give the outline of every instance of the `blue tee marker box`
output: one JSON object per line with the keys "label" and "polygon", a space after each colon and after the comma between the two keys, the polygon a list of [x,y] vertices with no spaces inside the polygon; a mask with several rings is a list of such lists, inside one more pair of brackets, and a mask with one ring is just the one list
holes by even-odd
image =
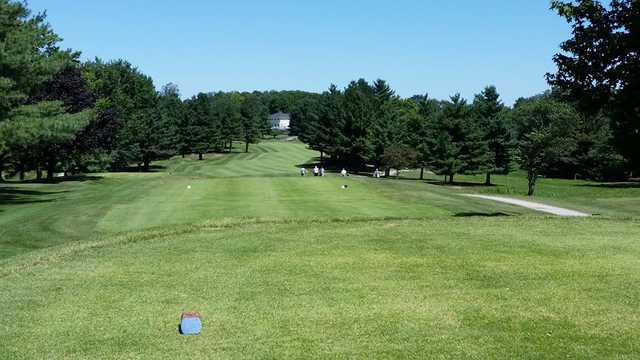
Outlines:
{"label": "blue tee marker box", "polygon": [[186,312],[181,315],[180,330],[181,335],[196,335],[200,334],[202,327],[201,315],[197,312]]}

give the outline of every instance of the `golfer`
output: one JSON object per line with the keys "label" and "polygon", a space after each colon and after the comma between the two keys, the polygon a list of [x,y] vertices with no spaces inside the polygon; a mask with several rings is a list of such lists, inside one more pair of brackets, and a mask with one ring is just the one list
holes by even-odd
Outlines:
{"label": "golfer", "polygon": [[307,171],[306,168],[302,167],[301,169],[300,167],[300,175],[304,177],[305,176]]}
{"label": "golfer", "polygon": [[319,171],[319,169],[316,165],[313,170],[314,176],[317,176],[315,177],[319,176],[320,169]]}
{"label": "golfer", "polygon": [[346,177],[348,175],[347,170],[343,168],[341,172],[341,176],[344,177]]}

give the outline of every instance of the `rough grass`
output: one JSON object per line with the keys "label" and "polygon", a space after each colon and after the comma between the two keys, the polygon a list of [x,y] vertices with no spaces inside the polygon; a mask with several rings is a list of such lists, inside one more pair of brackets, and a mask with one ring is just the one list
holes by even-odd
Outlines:
{"label": "rough grass", "polygon": [[[469,176],[455,176],[456,183],[452,185],[442,183],[443,178],[430,174],[426,174],[425,182],[457,193],[478,193],[513,197],[542,202],[607,217],[640,217],[640,183],[635,182],[619,183],[603,183],[590,181],[543,178],[538,180],[535,196],[531,198],[526,196],[527,192],[526,172],[517,171],[507,176],[496,175],[492,176],[493,186],[484,186],[485,175]],[[402,172],[405,181],[417,180],[420,175],[417,171]]]}

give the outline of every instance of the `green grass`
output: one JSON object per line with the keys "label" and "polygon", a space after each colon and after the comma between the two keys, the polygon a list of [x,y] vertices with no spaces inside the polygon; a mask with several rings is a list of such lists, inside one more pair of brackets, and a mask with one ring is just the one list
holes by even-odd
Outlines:
{"label": "green grass", "polygon": [[[456,184],[452,186],[448,185],[441,185],[442,178],[429,173],[425,177],[426,181],[448,189],[453,192],[486,194],[507,196],[542,202],[607,217],[640,217],[640,183],[603,183],[581,180],[573,180],[542,178],[538,180],[535,196],[531,198],[526,196],[527,192],[527,186],[526,173],[521,170],[507,176],[493,175],[492,180],[493,186],[483,186],[485,179],[484,175],[471,176],[460,175],[455,177]],[[412,171],[402,173],[403,178],[417,180],[418,172]]]}
{"label": "green grass", "polygon": [[[49,359],[196,358],[377,358],[548,359],[569,358],[632,359],[639,356],[640,316],[640,262],[639,223],[619,220],[588,220],[516,217],[496,219],[445,219],[416,221],[304,222],[193,227],[137,234],[75,250],[70,246],[46,251],[24,268],[26,258],[10,260],[2,279],[0,302],[5,319],[0,330],[0,346],[6,359]],[[183,338],[176,333],[180,312],[187,310],[200,310],[204,318],[204,333],[198,338]]]}
{"label": "green grass", "polygon": [[[536,200],[604,214],[598,217],[581,219],[555,218],[516,207],[460,196],[469,192],[517,195],[527,184],[520,174],[496,178],[497,186],[444,186],[412,180],[378,180],[361,177],[300,178],[296,169],[318,155],[296,142],[267,142],[254,146],[251,154],[208,155],[206,161],[176,158],[159,163],[163,170],[150,174],[96,174],[96,178],[52,184],[0,184],[0,306],[3,315],[0,327],[0,359],[95,359],[236,358],[551,359],[566,358],[635,359],[640,357],[640,291],[637,285],[640,280],[640,195],[636,187],[617,188],[590,183],[543,179]],[[198,337],[185,338],[176,333],[181,311],[200,311],[204,317],[204,332]],[[460,177],[461,182],[481,182],[479,177]]]}
{"label": "green grass", "polygon": [[[252,147],[252,154],[234,153],[230,155],[208,155],[205,161],[176,158],[158,164],[164,168],[162,172],[147,174],[131,173],[95,174],[100,179],[56,184],[0,184],[0,217],[0,259],[26,252],[73,241],[88,241],[95,237],[162,226],[201,223],[212,219],[241,218],[279,219],[284,218],[302,219],[317,218],[419,218],[460,215],[520,214],[529,212],[520,208],[465,198],[440,187],[408,182],[383,182],[359,177],[341,178],[332,174],[325,178],[299,177],[297,165],[306,163],[318,155],[296,142],[266,142]],[[343,183],[350,186],[348,190],[341,190]]]}

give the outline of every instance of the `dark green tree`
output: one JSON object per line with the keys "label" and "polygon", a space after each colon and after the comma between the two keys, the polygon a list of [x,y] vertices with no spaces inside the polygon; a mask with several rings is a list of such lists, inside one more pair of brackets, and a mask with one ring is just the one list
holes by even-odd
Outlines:
{"label": "dark green tree", "polygon": [[515,107],[512,114],[513,120],[517,127],[518,141],[518,160],[521,168],[527,171],[528,185],[528,195],[533,196],[538,177],[543,173],[550,163],[569,155],[575,147],[574,136],[576,126],[579,121],[579,114],[569,105],[552,99],[548,97],[541,97],[528,101],[522,102]]}
{"label": "dark green tree", "polygon": [[267,121],[269,115],[267,107],[263,104],[257,96],[250,94],[246,94],[241,106],[241,116],[242,138],[245,144],[245,152],[248,153],[250,144],[258,143],[263,134],[264,125]]}
{"label": "dark green tree", "polygon": [[198,154],[199,160],[203,160],[204,154],[214,150],[221,149],[221,137],[220,122],[218,117],[214,112],[213,101],[213,97],[208,94],[201,93],[186,102],[186,110],[185,115],[187,118],[186,138],[188,151]]}
{"label": "dark green tree", "polygon": [[485,185],[491,185],[491,175],[495,173],[502,174],[507,174],[511,171],[512,158],[514,143],[511,130],[507,124],[507,115],[508,110],[500,100],[500,96],[494,86],[487,86],[481,93],[476,95],[473,104],[474,119],[477,123],[482,134],[482,140],[487,144],[488,150],[486,166],[487,170],[486,174]]}
{"label": "dark green tree", "polygon": [[572,37],[561,45],[562,52],[553,57],[558,69],[555,74],[547,74],[547,79],[552,86],[562,91],[562,95],[576,103],[581,113],[589,116],[604,111],[611,117],[611,126],[614,132],[616,145],[636,170],[640,168],[640,111],[638,104],[640,97],[640,37],[640,2],[636,0],[613,0],[607,5],[595,0],[563,1],[553,0],[552,7],[572,26]]}
{"label": "dark green tree", "polygon": [[[139,165],[139,168],[147,170],[151,162],[158,156],[160,139],[157,106],[158,95],[151,78],[145,75],[129,63],[123,60],[105,62],[97,59],[84,65],[84,75],[88,82],[90,88],[97,98],[101,100],[101,112],[109,112],[111,116],[103,118],[118,123],[119,127],[116,137],[112,139],[114,143],[104,146],[112,149],[113,167],[126,168],[132,163]],[[102,124],[108,127],[111,124]]]}
{"label": "dark green tree", "polygon": [[487,144],[483,141],[481,130],[473,120],[470,105],[458,94],[451,97],[451,101],[444,104],[441,110],[434,119],[430,131],[430,167],[437,174],[447,176],[449,183],[453,183],[454,174],[473,174],[487,171],[488,151]]}
{"label": "dark green tree", "polygon": [[92,109],[73,114],[67,113],[61,102],[42,102],[37,104],[19,107],[12,112],[8,121],[3,125],[4,129],[2,133],[6,135],[8,140],[6,144],[17,168],[16,172],[20,174],[22,179],[25,171],[37,168],[43,163],[46,167],[48,180],[53,180],[55,172],[59,169],[61,149],[74,141],[78,133],[90,123],[94,115]]}
{"label": "dark green tree", "polygon": [[79,53],[60,50],[58,44],[62,39],[52,30],[47,22],[45,13],[32,14],[24,2],[5,0],[0,0],[0,121],[4,120],[10,111],[33,95],[40,85],[69,64],[78,60]]}
{"label": "dark green tree", "polygon": [[157,110],[159,119],[159,141],[158,146],[161,152],[165,155],[172,155],[177,153],[183,155],[186,153],[186,139],[182,138],[181,128],[184,124],[185,117],[183,103],[180,97],[180,93],[177,85],[171,83],[164,85],[158,96]]}
{"label": "dark green tree", "polygon": [[[69,50],[62,50],[57,46],[62,39],[54,32],[46,21],[45,13],[32,14],[24,2],[5,0],[0,0],[0,122],[7,120],[11,111],[28,100],[44,82],[48,80],[61,69],[76,61],[80,54]],[[0,138],[0,181],[3,181],[4,162],[9,158],[6,143],[9,139]]]}

